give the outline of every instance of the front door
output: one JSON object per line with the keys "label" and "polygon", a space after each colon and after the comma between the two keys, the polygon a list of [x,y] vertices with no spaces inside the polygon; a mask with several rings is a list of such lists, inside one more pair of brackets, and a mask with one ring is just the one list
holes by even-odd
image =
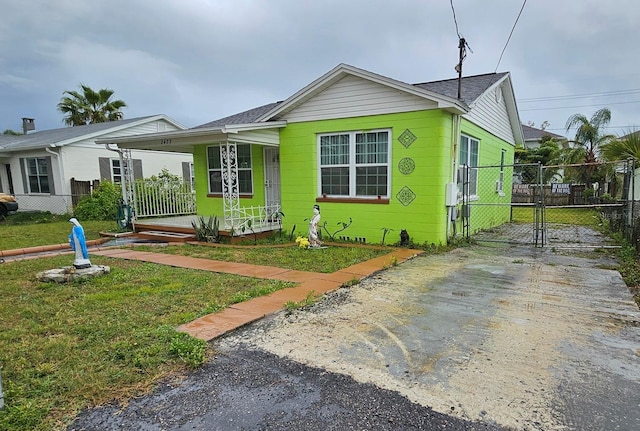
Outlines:
{"label": "front door", "polygon": [[270,208],[275,207],[274,209],[279,209],[281,201],[280,196],[280,171],[279,148],[265,147],[264,152],[265,192],[265,205]]}

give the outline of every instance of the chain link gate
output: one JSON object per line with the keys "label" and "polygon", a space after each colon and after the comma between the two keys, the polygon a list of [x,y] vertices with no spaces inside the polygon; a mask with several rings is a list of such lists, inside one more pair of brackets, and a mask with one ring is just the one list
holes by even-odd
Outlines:
{"label": "chain link gate", "polygon": [[462,204],[461,211],[461,221],[463,234],[468,238],[472,236],[483,241],[533,245],[540,246],[544,243],[543,216],[540,186],[542,173],[540,164],[518,164],[471,167],[463,165],[460,169],[460,190]]}
{"label": "chain link gate", "polygon": [[[460,168],[459,189],[461,200],[460,223],[463,235],[468,238],[472,236],[481,241],[532,245],[536,247],[600,247],[613,245],[608,235],[602,233],[604,223],[612,231],[628,232],[633,218],[634,168],[632,161],[606,163],[547,166],[539,164],[522,164],[470,167],[464,166]],[[592,174],[589,188],[585,181],[585,174]]]}
{"label": "chain link gate", "polygon": [[626,233],[632,220],[634,188],[633,179],[634,165],[632,161],[609,162],[548,166],[542,166],[543,177],[549,180],[544,182],[542,197],[543,201],[543,227],[545,231],[545,245],[553,247],[575,248],[586,247],[613,247],[615,242],[604,231]]}

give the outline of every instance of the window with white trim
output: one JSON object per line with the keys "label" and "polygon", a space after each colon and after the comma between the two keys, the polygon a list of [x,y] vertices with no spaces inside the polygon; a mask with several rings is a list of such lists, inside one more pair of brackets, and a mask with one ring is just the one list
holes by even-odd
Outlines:
{"label": "window with white trim", "polygon": [[111,159],[112,179],[112,183],[121,183],[125,177],[126,178],[129,173],[129,169],[128,165],[127,160],[124,160],[124,170],[121,166],[120,159]]}
{"label": "window with white trim", "polygon": [[50,193],[49,176],[49,167],[45,158],[27,158],[26,160],[28,176],[28,180],[30,193]]}
{"label": "window with white trim", "polygon": [[[460,138],[459,162],[459,166],[465,165],[469,167],[468,172],[468,178],[466,178],[468,185],[468,192],[470,196],[477,196],[478,164],[479,141],[476,139],[462,134]],[[460,192],[463,192],[463,184],[459,182],[458,187]]]}
{"label": "window with white trim", "polygon": [[[253,194],[251,150],[251,145],[247,144],[236,145],[237,155],[239,194]],[[222,180],[222,160],[221,145],[207,147],[208,172],[209,184],[209,193],[214,194],[219,194],[223,193]]]}
{"label": "window with white trim", "polygon": [[323,134],[318,136],[320,175],[320,194],[324,196],[360,198],[389,197],[390,130],[380,130],[367,132],[348,132],[332,134]]}

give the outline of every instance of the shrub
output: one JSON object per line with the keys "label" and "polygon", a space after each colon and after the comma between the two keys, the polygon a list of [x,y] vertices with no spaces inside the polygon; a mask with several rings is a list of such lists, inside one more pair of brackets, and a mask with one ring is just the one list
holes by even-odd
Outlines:
{"label": "shrub", "polygon": [[119,185],[106,181],[102,181],[92,195],[81,199],[74,211],[75,216],[80,220],[116,220],[119,203],[122,198],[121,189]]}

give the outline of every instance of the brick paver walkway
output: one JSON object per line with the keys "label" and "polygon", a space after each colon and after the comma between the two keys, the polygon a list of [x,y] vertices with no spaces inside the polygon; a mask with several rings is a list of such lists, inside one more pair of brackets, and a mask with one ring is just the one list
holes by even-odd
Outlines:
{"label": "brick paver walkway", "polygon": [[195,337],[208,341],[240,327],[283,309],[284,305],[289,301],[298,302],[306,299],[311,291],[318,296],[338,288],[347,282],[364,278],[395,263],[400,263],[420,253],[420,250],[406,249],[395,249],[389,254],[372,259],[329,274],[284,269],[275,267],[213,260],[140,251],[128,248],[114,248],[95,251],[90,251],[91,254],[109,257],[143,261],[172,266],[261,278],[280,280],[299,283],[294,287],[283,289],[265,296],[253,298],[245,302],[234,304],[219,312],[207,315],[180,326],[179,330],[186,332]]}

